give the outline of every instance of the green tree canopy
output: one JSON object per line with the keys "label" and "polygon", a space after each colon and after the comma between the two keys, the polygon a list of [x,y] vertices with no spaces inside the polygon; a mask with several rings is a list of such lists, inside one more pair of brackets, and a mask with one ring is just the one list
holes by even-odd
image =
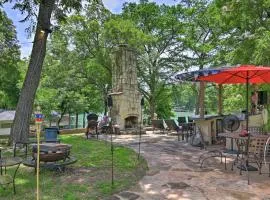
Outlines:
{"label": "green tree canopy", "polygon": [[16,31],[14,26],[11,20],[9,19],[4,11],[0,9],[0,108],[14,108],[17,102],[19,94],[19,90],[17,85],[19,78],[19,67],[20,55],[18,43],[16,36]]}

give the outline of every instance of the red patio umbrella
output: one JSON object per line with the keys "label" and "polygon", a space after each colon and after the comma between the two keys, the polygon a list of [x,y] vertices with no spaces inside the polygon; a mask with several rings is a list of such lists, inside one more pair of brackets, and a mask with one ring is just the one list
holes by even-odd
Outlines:
{"label": "red patio umbrella", "polygon": [[[246,97],[246,121],[247,119],[246,128],[247,132],[248,130],[248,107],[249,101],[248,103],[249,98],[248,94],[249,86],[250,83],[255,84],[270,83],[270,67],[261,66],[249,65],[242,65],[234,67],[225,69],[220,71],[215,74],[204,76],[202,76],[198,77],[198,80],[210,82],[214,82],[220,84],[246,84],[246,88],[247,92]],[[247,148],[247,152],[248,150],[249,141],[250,137],[250,133],[248,137]]]}

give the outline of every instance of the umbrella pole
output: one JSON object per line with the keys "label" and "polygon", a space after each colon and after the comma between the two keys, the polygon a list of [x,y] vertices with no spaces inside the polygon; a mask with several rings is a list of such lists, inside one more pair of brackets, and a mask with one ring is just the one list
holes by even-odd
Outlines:
{"label": "umbrella pole", "polygon": [[249,77],[249,72],[247,71],[246,86],[246,130],[248,134],[248,138],[247,142],[246,153],[248,154],[249,143],[250,139],[250,135],[248,130],[249,126],[249,110],[248,112],[249,108],[249,79],[248,75]]}
{"label": "umbrella pole", "polygon": [[[246,130],[248,134],[248,137],[246,147],[246,154],[247,158],[245,166],[239,166],[242,170],[253,171],[257,171],[257,168],[253,167],[254,166],[249,165],[248,156],[249,147],[250,139],[250,134],[248,130],[249,124],[249,114],[248,110],[249,106],[249,76],[248,78],[249,74],[247,70],[246,86]],[[249,181],[248,179],[248,183],[249,185]]]}

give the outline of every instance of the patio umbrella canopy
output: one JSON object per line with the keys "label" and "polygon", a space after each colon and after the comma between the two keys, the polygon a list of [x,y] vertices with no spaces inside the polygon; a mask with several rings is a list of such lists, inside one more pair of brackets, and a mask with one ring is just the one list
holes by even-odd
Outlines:
{"label": "patio umbrella canopy", "polygon": [[202,76],[198,77],[198,80],[204,81],[213,82],[220,84],[227,84],[250,83],[257,84],[266,83],[270,83],[270,67],[266,67],[250,65],[242,65],[237,67],[229,68],[222,70],[217,73],[212,75]]}
{"label": "patio umbrella canopy", "polygon": [[[217,74],[222,71],[226,69],[228,69],[228,67],[222,67],[218,68],[210,68],[193,71],[188,72],[180,73],[175,76],[175,80],[181,82],[200,82],[199,77],[207,76]],[[221,84],[219,87],[219,114],[221,114],[221,98],[220,100],[221,92]],[[204,115],[204,113],[200,113],[200,116],[203,117]],[[203,82],[202,80],[201,82]]]}
{"label": "patio umbrella canopy", "polygon": [[[205,75],[207,76],[200,76],[196,79],[200,81],[213,82],[219,84],[246,84],[246,88],[247,92],[246,97],[246,119],[247,121],[246,126],[246,130],[248,130],[248,107],[249,101],[248,103],[249,96],[248,92],[249,86],[250,83],[255,84],[270,83],[270,67],[259,66],[251,65],[240,65],[240,66],[229,68],[222,70],[221,70],[215,74]],[[248,134],[247,151],[248,151],[249,140],[250,138],[250,134]]]}
{"label": "patio umbrella canopy", "polygon": [[209,68],[211,69],[207,68],[209,69],[205,69],[193,71],[188,72],[180,73],[175,76],[175,79],[177,79],[177,81],[184,82],[197,82],[199,77],[213,75],[219,73],[219,72],[224,70],[228,68]]}

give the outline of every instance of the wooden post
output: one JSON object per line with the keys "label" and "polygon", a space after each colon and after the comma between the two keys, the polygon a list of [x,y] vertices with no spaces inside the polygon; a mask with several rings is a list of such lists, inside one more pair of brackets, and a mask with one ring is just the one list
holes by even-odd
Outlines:
{"label": "wooden post", "polygon": [[199,95],[199,102],[200,118],[203,119],[204,117],[205,110],[204,103],[205,95],[204,97],[205,93],[205,84],[204,82],[200,82]]}
{"label": "wooden post", "polygon": [[222,115],[223,106],[221,105],[223,104],[222,100],[223,86],[224,85],[220,84],[218,86],[218,114],[221,115]]}

